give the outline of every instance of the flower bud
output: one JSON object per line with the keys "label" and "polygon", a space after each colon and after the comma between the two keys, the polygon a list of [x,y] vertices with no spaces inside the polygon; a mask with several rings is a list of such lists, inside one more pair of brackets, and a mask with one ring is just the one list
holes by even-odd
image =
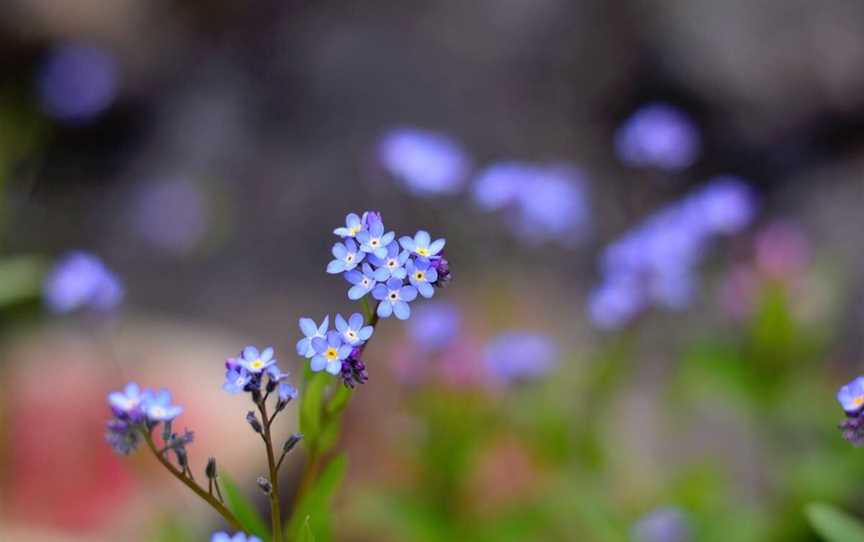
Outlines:
{"label": "flower bud", "polygon": [[172,422],[173,421],[169,420],[163,423],[162,440],[167,443],[171,440],[172,434]]}
{"label": "flower bud", "polygon": [[271,483],[267,479],[260,475],[256,480],[258,486],[264,494],[269,495],[272,490]]}
{"label": "flower bud", "polygon": [[289,453],[300,441],[303,437],[302,433],[293,433],[285,442],[283,446],[283,453]]}
{"label": "flower bud", "polygon": [[248,411],[246,417],[246,421],[256,433],[262,434],[263,428],[261,424],[253,411]]}
{"label": "flower bud", "polygon": [[215,458],[211,456],[208,460],[205,470],[205,474],[208,479],[212,480],[217,477],[217,467]]}

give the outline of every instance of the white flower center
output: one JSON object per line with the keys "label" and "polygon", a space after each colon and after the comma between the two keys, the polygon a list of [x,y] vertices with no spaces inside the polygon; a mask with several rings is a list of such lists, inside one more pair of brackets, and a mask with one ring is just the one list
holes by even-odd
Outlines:
{"label": "white flower center", "polygon": [[374,238],[369,241],[370,246],[374,247],[378,247],[380,245],[380,241],[378,238]]}
{"label": "white flower center", "polygon": [[354,254],[352,253],[348,253],[345,259],[347,263],[349,263],[353,262],[354,258]]}
{"label": "white flower center", "polygon": [[399,299],[399,295],[398,291],[393,290],[395,291],[390,291],[388,296],[391,301],[395,301]]}
{"label": "white flower center", "polygon": [[397,267],[398,264],[396,259],[391,259],[387,261],[387,266],[392,269]]}
{"label": "white flower center", "polygon": [[370,282],[369,279],[364,277],[363,281],[362,279],[362,284],[364,287],[368,287]]}

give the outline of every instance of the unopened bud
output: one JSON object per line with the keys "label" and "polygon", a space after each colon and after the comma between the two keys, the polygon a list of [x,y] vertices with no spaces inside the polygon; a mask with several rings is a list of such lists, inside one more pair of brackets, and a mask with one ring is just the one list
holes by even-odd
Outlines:
{"label": "unopened bud", "polygon": [[262,433],[263,429],[262,425],[257,418],[254,412],[249,411],[246,416],[246,421],[256,433]]}
{"label": "unopened bud", "polygon": [[260,475],[256,480],[258,486],[264,494],[269,495],[272,490],[271,483],[267,479]]}
{"label": "unopened bud", "polygon": [[215,458],[211,456],[208,460],[205,470],[206,477],[211,480],[217,478],[217,467]]}
{"label": "unopened bud", "polygon": [[171,439],[172,435],[172,421],[168,420],[163,423],[162,440],[167,443]]}
{"label": "unopened bud", "polygon": [[181,468],[185,470],[188,466],[188,457],[185,448],[181,447],[178,447],[174,449],[177,460]]}
{"label": "unopened bud", "polygon": [[283,446],[283,453],[289,453],[300,441],[304,436],[300,433],[293,433],[285,442]]}

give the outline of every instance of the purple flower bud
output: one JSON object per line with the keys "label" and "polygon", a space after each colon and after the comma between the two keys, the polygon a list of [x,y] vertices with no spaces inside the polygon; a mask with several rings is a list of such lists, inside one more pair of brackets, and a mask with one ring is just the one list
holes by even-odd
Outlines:
{"label": "purple flower bud", "polygon": [[255,432],[260,434],[263,430],[262,426],[254,412],[248,411],[246,417],[246,421]]}

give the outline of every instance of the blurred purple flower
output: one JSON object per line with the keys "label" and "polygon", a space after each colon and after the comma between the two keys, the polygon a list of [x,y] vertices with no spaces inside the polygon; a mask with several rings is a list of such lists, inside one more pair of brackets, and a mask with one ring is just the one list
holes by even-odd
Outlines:
{"label": "blurred purple flower", "polygon": [[138,420],[141,415],[142,403],[145,398],[139,386],[134,382],[129,382],[122,392],[111,392],[108,396],[108,401],[115,415],[120,418],[132,420]]}
{"label": "blurred purple flower", "polygon": [[37,87],[43,110],[50,116],[63,121],[79,122],[88,120],[103,112],[112,104],[116,97],[118,85],[118,66],[114,57],[106,50],[88,44],[71,42],[58,45],[50,51],[38,70],[37,77]]}
{"label": "blurred purple flower", "polygon": [[557,346],[550,336],[537,333],[522,331],[513,331],[503,333],[495,337],[486,345],[484,355],[484,362],[488,371],[505,381],[510,382],[533,379],[545,374],[557,364],[558,350]]}
{"label": "blurred purple flower", "polygon": [[618,158],[626,165],[638,167],[655,167],[662,170],[675,171],[685,169],[694,163],[700,154],[701,144],[699,132],[692,120],[683,111],[666,104],[656,103],[644,106],[631,115],[618,129],[615,136],[615,147]]}
{"label": "blurred purple flower", "polygon": [[210,542],[261,542],[260,538],[240,532],[235,533],[233,536],[225,532],[217,532],[212,535]]}
{"label": "blurred purple flower", "polygon": [[426,196],[445,195],[458,193],[462,188],[470,167],[470,161],[464,150],[453,140],[442,134],[414,128],[402,128],[392,130],[383,137],[378,146],[378,159],[384,168],[416,196]]}
{"label": "blurred purple flower", "polygon": [[500,162],[488,166],[477,175],[473,184],[472,194],[475,202],[481,209],[489,211],[500,209],[515,203],[519,197],[520,187],[524,180],[534,176],[536,171],[535,166],[518,162]]}
{"label": "blurred purple flower", "polygon": [[457,306],[444,302],[434,302],[418,306],[413,317],[408,324],[408,332],[413,341],[426,350],[440,350],[446,348],[456,337],[459,333],[461,325],[461,315]]}
{"label": "blurred purple flower", "polygon": [[621,280],[608,280],[591,292],[588,303],[589,317],[596,326],[602,329],[617,329],[626,324],[640,312],[643,306],[644,297],[640,289],[626,278]]}
{"label": "blurred purple flower", "polygon": [[696,204],[694,209],[704,222],[709,233],[718,234],[733,234],[738,233],[750,225],[756,213],[756,202],[755,195],[750,187],[741,179],[734,176],[725,175],[712,178],[705,187],[694,195]]}
{"label": "blurred purple flower", "polygon": [[205,194],[195,183],[184,180],[169,179],[143,183],[134,193],[129,218],[131,229],[142,239],[153,246],[166,251],[179,254],[186,253],[197,247],[207,232],[210,219],[210,212]]}
{"label": "blurred purple flower", "polygon": [[140,438],[138,433],[134,426],[129,422],[117,419],[112,419],[107,422],[107,426],[105,434],[105,440],[115,452],[121,455],[129,455],[137,448]]}
{"label": "blurred purple flower", "polygon": [[172,420],[182,413],[183,409],[181,406],[171,404],[171,395],[169,391],[164,389],[154,393],[149,391],[145,391],[144,410],[147,417],[151,422],[156,422],[160,421],[164,422]]}
{"label": "blurred purple flower", "polygon": [[689,525],[686,517],[680,509],[673,507],[663,507],[655,510],[642,518],[633,526],[632,535],[634,542],[687,542],[692,539]]}
{"label": "blurred purple flower", "polygon": [[231,394],[235,394],[243,392],[252,379],[252,374],[243,367],[239,366],[229,368],[226,372],[225,381],[223,385],[223,389]]}
{"label": "blurred purple flower", "polygon": [[81,308],[87,308],[106,312],[116,307],[122,300],[124,293],[118,278],[106,268],[100,259],[91,253],[83,252],[72,252],[61,258],[47,277],[43,285],[43,294],[47,308],[56,313],[66,313]]}

